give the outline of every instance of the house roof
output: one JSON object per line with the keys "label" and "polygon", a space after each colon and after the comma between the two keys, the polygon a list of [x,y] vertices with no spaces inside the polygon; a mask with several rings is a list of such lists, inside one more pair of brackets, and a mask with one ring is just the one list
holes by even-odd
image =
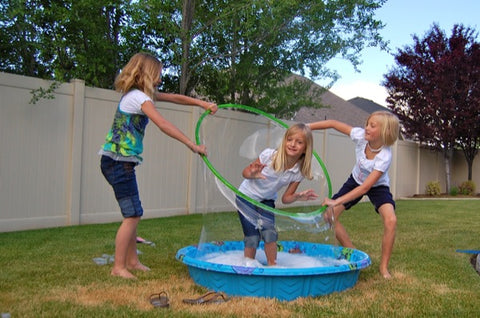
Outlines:
{"label": "house roof", "polygon": [[367,112],[371,114],[372,113],[376,111],[390,111],[389,109],[371,100],[360,97],[357,97],[350,99],[347,101],[353,104]]}
{"label": "house roof", "polygon": [[311,122],[328,119],[333,119],[341,121],[355,127],[363,127],[370,113],[352,103],[343,99],[329,91],[327,91],[321,95],[321,102],[325,107],[317,109],[318,108],[303,107],[297,112],[293,119],[295,121],[308,123]]}

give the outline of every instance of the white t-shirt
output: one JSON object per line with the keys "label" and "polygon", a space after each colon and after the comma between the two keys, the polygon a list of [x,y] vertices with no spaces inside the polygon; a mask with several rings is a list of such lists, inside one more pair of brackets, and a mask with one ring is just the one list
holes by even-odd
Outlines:
{"label": "white t-shirt", "polygon": [[143,92],[137,89],[134,89],[125,94],[120,101],[120,109],[122,112],[134,114],[140,114],[145,115],[141,109],[142,104],[146,101],[150,101],[153,102],[151,98]]}
{"label": "white t-shirt", "polygon": [[373,186],[378,186],[382,185],[389,186],[389,179],[388,172],[392,158],[391,148],[385,145],[382,150],[371,160],[366,158],[365,151],[368,142],[364,139],[365,134],[365,130],[359,127],[355,127],[351,129],[350,137],[355,143],[356,163],[352,171],[352,176],[358,184],[362,184],[371,172],[375,170],[383,172],[382,176],[379,179]]}
{"label": "white t-shirt", "polygon": [[240,192],[257,201],[268,200],[276,200],[278,191],[283,187],[293,182],[299,182],[303,180],[303,177],[301,173],[299,163],[296,163],[292,168],[285,171],[275,172],[272,166],[273,155],[274,155],[276,151],[275,149],[267,148],[258,156],[261,163],[266,165],[262,171],[262,173],[267,179],[245,179],[241,184],[239,188]]}

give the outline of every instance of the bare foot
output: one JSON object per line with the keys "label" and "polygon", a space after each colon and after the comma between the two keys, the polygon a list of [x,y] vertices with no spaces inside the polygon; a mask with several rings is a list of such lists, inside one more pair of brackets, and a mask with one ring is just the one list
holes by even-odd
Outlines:
{"label": "bare foot", "polygon": [[121,270],[112,269],[111,274],[112,276],[116,276],[128,279],[136,279],[136,276],[135,276],[126,269],[119,269]]}
{"label": "bare foot", "polygon": [[150,268],[146,266],[139,262],[133,266],[127,268],[130,270],[138,270],[146,272],[146,271],[150,271]]}
{"label": "bare foot", "polygon": [[291,249],[287,252],[289,253],[296,254],[300,254],[303,252],[297,247]]}
{"label": "bare foot", "polygon": [[391,279],[392,277],[388,270],[380,270],[380,274],[386,279]]}

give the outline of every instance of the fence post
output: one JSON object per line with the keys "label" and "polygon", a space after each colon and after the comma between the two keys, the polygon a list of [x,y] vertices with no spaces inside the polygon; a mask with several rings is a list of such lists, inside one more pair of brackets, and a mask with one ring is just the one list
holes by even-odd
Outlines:
{"label": "fence post", "polygon": [[73,93],[72,100],[72,119],[71,123],[72,127],[72,136],[70,152],[71,158],[69,170],[70,170],[70,176],[68,184],[69,190],[66,194],[70,197],[67,201],[69,205],[67,209],[67,222],[71,225],[76,225],[80,224],[81,198],[82,162],[83,144],[84,115],[85,101],[85,83],[83,80],[75,79],[71,81]]}
{"label": "fence post", "polygon": [[421,150],[419,142],[416,147],[417,158],[416,175],[416,186],[415,193],[418,194],[420,193],[420,177],[421,159]]}
{"label": "fence post", "polygon": [[[190,151],[189,170],[187,184],[188,188],[187,201],[186,208],[187,206],[187,214],[192,214],[197,212],[196,204],[197,199],[196,197],[197,195],[196,190],[198,173],[199,173],[198,169],[199,165],[197,160],[201,160],[198,155]],[[200,116],[200,108],[192,106],[190,109],[190,116],[191,120],[190,124],[191,130],[189,134],[189,138],[195,143],[195,130],[196,124]]]}

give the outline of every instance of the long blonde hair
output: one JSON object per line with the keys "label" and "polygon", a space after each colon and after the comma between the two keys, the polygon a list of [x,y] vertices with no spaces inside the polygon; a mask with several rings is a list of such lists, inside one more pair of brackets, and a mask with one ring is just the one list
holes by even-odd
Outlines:
{"label": "long blonde hair", "polygon": [[313,178],[311,170],[311,166],[313,150],[313,138],[311,130],[308,126],[302,123],[297,123],[289,128],[284,135],[281,145],[279,146],[275,155],[272,162],[272,166],[275,171],[278,172],[286,170],[287,160],[287,156],[285,151],[287,139],[292,135],[298,133],[302,133],[304,137],[306,145],[305,152],[301,157],[299,161],[301,166],[300,169],[302,175],[306,178],[310,180]]}
{"label": "long blonde hair", "polygon": [[155,91],[155,84],[159,78],[163,65],[158,59],[151,55],[146,53],[136,53],[128,62],[117,76],[114,84],[115,90],[124,94],[131,90],[133,88],[139,89],[153,99],[153,95]]}
{"label": "long blonde hair", "polygon": [[367,125],[369,120],[374,116],[379,118],[379,122],[381,125],[381,135],[382,141],[384,145],[389,146],[393,145],[399,136],[399,132],[400,126],[398,117],[394,114],[390,112],[386,111],[375,111],[367,118],[365,126]]}

